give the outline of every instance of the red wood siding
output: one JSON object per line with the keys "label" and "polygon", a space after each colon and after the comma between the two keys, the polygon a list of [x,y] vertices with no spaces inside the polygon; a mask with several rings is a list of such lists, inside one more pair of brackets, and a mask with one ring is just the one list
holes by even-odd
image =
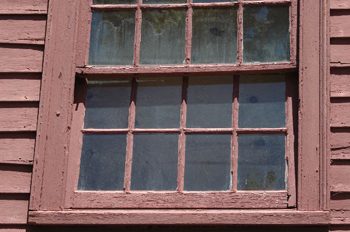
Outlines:
{"label": "red wood siding", "polygon": [[43,57],[47,12],[47,6],[48,0],[2,0],[0,6],[0,232],[24,232],[28,231],[27,220],[30,188],[37,121]]}
{"label": "red wood siding", "polygon": [[350,232],[350,52],[350,0],[330,0],[330,16],[330,44],[331,60],[330,81],[329,79],[330,87],[331,101],[330,110],[330,121],[331,125],[330,132],[330,148],[331,162],[329,170],[329,176],[330,198],[329,206],[332,211],[331,216],[331,220],[332,224],[340,224],[349,226],[333,226],[330,231],[339,232]]}

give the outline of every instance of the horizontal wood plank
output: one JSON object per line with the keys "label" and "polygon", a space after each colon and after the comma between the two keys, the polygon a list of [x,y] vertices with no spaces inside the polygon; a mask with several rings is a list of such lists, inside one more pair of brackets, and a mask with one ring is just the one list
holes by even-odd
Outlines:
{"label": "horizontal wood plank", "polygon": [[339,129],[332,129],[330,135],[331,159],[335,160],[350,160],[350,128],[341,128]]}
{"label": "horizontal wood plank", "polygon": [[0,232],[27,232],[31,231],[26,229],[28,228],[25,226],[1,226],[0,224]]}
{"label": "horizontal wood plank", "polygon": [[[0,194],[0,224],[5,224],[9,225],[14,224],[18,225],[25,224],[27,223],[28,207],[28,202],[30,202],[26,199],[2,199],[2,197]],[[28,198],[30,197],[25,197]]]}
{"label": "horizontal wood plank", "polygon": [[350,9],[350,4],[349,0],[330,0],[330,8],[333,9]]}
{"label": "horizontal wood plank", "polygon": [[11,132],[36,131],[37,121],[38,110],[38,106],[34,104],[28,105],[29,104],[22,105],[24,104],[11,103],[11,105],[0,103],[0,132]]}
{"label": "horizontal wood plank", "polygon": [[346,68],[345,69],[335,68],[337,69],[332,69],[331,74],[330,80],[331,84],[331,97],[350,97],[350,69]]}
{"label": "horizontal wood plank", "polygon": [[337,42],[336,44],[332,43],[331,44],[330,49],[331,59],[331,63],[350,64],[350,57],[349,52],[350,48],[350,44],[346,43],[348,42],[347,40],[345,44],[339,43]]}
{"label": "horizontal wood plank", "polygon": [[40,87],[41,80],[39,79],[2,79],[0,76],[0,100],[1,102],[24,101],[39,101]]}
{"label": "horizontal wood plank", "polygon": [[48,0],[2,0],[0,6],[0,14],[46,14],[47,12],[47,8]]}
{"label": "horizontal wood plank", "polygon": [[181,193],[173,192],[163,192],[159,193],[151,192],[132,192],[128,193],[98,192],[93,192],[79,191],[74,194],[75,200],[73,204],[73,208],[154,208],[266,208],[287,208],[287,191],[273,192],[236,192],[208,192],[204,193],[188,192]]}
{"label": "horizontal wood plank", "polygon": [[0,43],[27,44],[44,44],[45,33],[46,19],[46,15],[34,15],[30,16],[24,15],[8,16],[0,15]]}
{"label": "horizontal wood plank", "polygon": [[350,119],[349,115],[350,109],[350,101],[347,101],[347,99],[343,101],[337,101],[333,100],[333,102],[331,104],[331,126],[334,127],[350,127]]}
{"label": "horizontal wood plank", "polygon": [[86,211],[29,211],[29,224],[53,225],[57,224],[68,225],[154,225],[242,225],[327,225],[330,219],[328,212],[311,211],[298,211],[292,210],[288,211],[260,210],[126,210],[104,211]]}
{"label": "horizontal wood plank", "polygon": [[31,174],[32,168],[31,166],[15,165],[11,165],[1,164],[0,167],[0,193],[29,193],[30,191]]}
{"label": "horizontal wood plank", "polygon": [[343,211],[332,211],[330,212],[331,220],[331,224],[336,225],[350,225],[350,211],[345,211],[341,210]]}
{"label": "horizontal wood plank", "polygon": [[350,190],[350,163],[346,162],[340,165],[331,165],[330,168],[330,181],[331,191],[336,192],[346,192]]}
{"label": "horizontal wood plank", "polygon": [[42,70],[43,50],[44,46],[34,45],[22,45],[24,46],[16,45],[0,45],[0,73],[17,72],[41,72]]}
{"label": "horizontal wood plank", "polygon": [[32,165],[33,163],[34,150],[35,140],[35,133],[25,134],[10,134],[4,133],[6,134],[0,134],[0,164],[17,164]]}
{"label": "horizontal wood plank", "polygon": [[330,36],[334,38],[350,37],[350,24],[348,23],[350,20],[350,9],[345,11],[344,10],[340,11],[333,12],[331,13],[330,22]]}

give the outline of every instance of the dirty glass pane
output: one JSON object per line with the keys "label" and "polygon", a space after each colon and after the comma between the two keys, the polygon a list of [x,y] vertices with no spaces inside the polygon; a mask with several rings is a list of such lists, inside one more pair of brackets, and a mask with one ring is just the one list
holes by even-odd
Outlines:
{"label": "dirty glass pane", "polygon": [[136,0],[93,0],[93,4],[129,4],[136,3]]}
{"label": "dirty glass pane", "polygon": [[195,191],[209,191],[229,190],[231,181],[230,172],[230,163],[231,141],[231,135],[205,134],[188,134],[186,137],[186,152],[185,167],[184,190]]}
{"label": "dirty glass pane", "polygon": [[143,0],[143,3],[146,4],[176,4],[187,3],[187,0]]}
{"label": "dirty glass pane", "polygon": [[235,63],[237,59],[237,9],[223,9],[193,9],[193,26],[191,63]]}
{"label": "dirty glass pane", "polygon": [[250,134],[246,134],[244,135],[239,135],[238,140],[238,153],[239,151],[238,160],[238,190],[285,190],[285,135],[280,134],[274,135]]}
{"label": "dirty glass pane", "polygon": [[79,180],[78,187],[79,190],[123,190],[126,149],[126,134],[108,135],[85,134],[83,138],[83,143],[81,159]]}
{"label": "dirty glass pane", "polygon": [[289,26],[290,23],[289,18],[289,6],[244,6],[243,23],[243,62],[265,62],[290,61],[290,42],[289,35],[290,37]]}
{"label": "dirty glass pane", "polygon": [[178,153],[178,134],[136,134],[134,137],[133,160],[132,165],[131,186],[131,190],[175,190],[177,186],[177,175]]}
{"label": "dirty glass pane", "polygon": [[121,80],[103,81],[89,81],[88,87],[87,89],[85,106],[86,108],[84,126],[86,128],[100,128],[104,129],[113,128],[128,128],[128,116],[131,93],[131,81],[127,79],[119,79]]}
{"label": "dirty glass pane", "polygon": [[187,95],[187,127],[192,128],[231,128],[232,124],[232,110],[233,88],[233,77],[228,76],[226,77],[189,77],[189,85]]}
{"label": "dirty glass pane", "polygon": [[140,64],[183,64],[185,57],[185,26],[186,10],[146,10],[143,12],[142,29],[142,36],[140,52]]}
{"label": "dirty glass pane", "polygon": [[143,78],[138,79],[136,110],[136,116],[135,127],[140,128],[178,128],[180,120],[180,110],[182,90],[182,78],[173,78]]}
{"label": "dirty glass pane", "polygon": [[92,17],[89,63],[91,65],[133,65],[133,59],[134,36],[135,32],[135,10],[130,10],[126,11],[113,12],[107,12],[94,11]]}
{"label": "dirty glass pane", "polygon": [[244,128],[272,128],[285,127],[286,122],[285,107],[286,90],[285,81],[285,75],[240,75],[239,98],[239,127]]}
{"label": "dirty glass pane", "polygon": [[219,2],[235,2],[238,0],[193,0],[193,3],[204,3]]}

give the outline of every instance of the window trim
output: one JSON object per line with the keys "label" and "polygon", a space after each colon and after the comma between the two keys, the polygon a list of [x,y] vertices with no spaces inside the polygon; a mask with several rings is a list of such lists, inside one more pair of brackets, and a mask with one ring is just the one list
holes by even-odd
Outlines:
{"label": "window trim", "polygon": [[[43,75],[38,129],[30,205],[29,222],[34,223],[45,224],[43,218],[55,217],[55,220],[45,223],[68,224],[53,215],[63,215],[76,214],[78,219],[77,224],[94,224],[93,220],[86,220],[102,214],[93,210],[89,211],[69,210],[64,200],[73,197],[66,191],[68,160],[68,152],[70,137],[75,76],[77,64],[75,58],[81,51],[75,38],[82,36],[79,32],[78,16],[79,6],[82,2],[75,0],[62,5],[57,1],[50,1]],[[300,103],[298,140],[299,144],[297,183],[297,210],[269,211],[260,210],[254,211],[259,215],[266,215],[270,213],[277,216],[288,215],[287,220],[281,221],[267,220],[261,224],[299,224],[325,224],[329,222],[328,212],[319,212],[327,209],[327,187],[326,182],[327,146],[326,141],[328,124],[327,104],[328,48],[328,16],[328,1],[310,0],[300,0],[299,62],[299,73],[300,77],[299,92]],[[232,219],[237,211],[229,210],[226,224],[257,224],[254,220],[246,221],[243,217],[257,217],[247,211],[240,211],[245,216]],[[186,214],[183,210],[175,213],[168,222],[158,221],[152,215],[146,222],[150,224],[181,224],[182,217],[176,217],[177,213]],[[294,221],[294,214],[315,216],[314,220],[304,221],[306,220]],[[220,212],[225,213],[224,211],[217,210],[209,224],[220,223]],[[208,217],[203,217],[203,220],[193,220],[198,216],[191,216],[194,224],[206,224]],[[97,223],[102,224],[107,223],[107,219],[99,218]],[[122,224],[121,220],[116,220],[114,224]],[[200,215],[207,215],[205,209]],[[109,212],[115,216],[119,212]]]}

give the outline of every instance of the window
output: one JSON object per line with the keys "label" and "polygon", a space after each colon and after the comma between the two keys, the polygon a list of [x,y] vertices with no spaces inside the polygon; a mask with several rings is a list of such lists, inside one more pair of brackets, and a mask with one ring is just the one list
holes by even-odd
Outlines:
{"label": "window", "polygon": [[[137,3],[117,4],[94,4],[74,0],[62,5],[56,2],[50,2],[51,13],[48,30],[52,40],[48,39],[46,61],[44,67],[43,98],[41,109],[34,175],[29,220],[35,223],[68,223],[61,219],[76,215],[76,224],[140,224],[153,222],[157,224],[174,224],[189,223],[192,218],[194,224],[247,224],[246,216],[254,216],[262,224],[299,224],[294,219],[303,209],[308,216],[308,223],[327,221],[327,213],[321,212],[320,175],[316,174],[322,169],[319,146],[320,136],[320,75],[320,50],[321,40],[308,33],[320,33],[320,25],[323,15],[319,13],[323,5],[317,0],[300,1],[300,52],[297,66],[296,45],[297,1],[271,0],[206,3],[146,4]],[[240,153],[245,153],[244,144],[256,141],[256,147],[274,144],[285,144],[285,148],[279,145],[273,151],[288,157],[294,148],[288,137],[296,132],[292,126],[292,99],[296,100],[293,81],[299,69],[299,95],[300,107],[298,139],[298,169],[294,172],[291,164],[294,159],[280,165],[289,174],[282,176],[282,184],[271,187],[270,182],[239,185],[239,166],[251,165],[240,161]],[[132,53],[123,49],[124,60],[113,60],[113,53],[106,61],[102,55],[97,55],[95,60],[86,56],[89,52],[89,30],[94,28],[92,11],[102,15],[121,11],[135,14],[135,30],[133,42]],[[144,44],[142,28],[146,12],[168,12],[176,10],[186,14],[184,46],[184,57],[161,65],[153,48],[143,55],[143,48],[150,49]],[[256,62],[256,51],[264,47],[251,43],[244,44],[251,39],[253,30],[244,33],[245,23],[251,22],[243,17],[246,9],[259,9],[257,18],[265,18],[267,8],[278,8],[285,5],[291,8],[289,20],[290,25],[289,50],[284,46],[276,46],[289,52],[290,59],[281,53],[278,57],[270,57],[262,63]],[[196,29],[209,23],[195,22],[195,13],[223,9],[228,15],[237,13],[237,56],[225,56],[222,52],[231,49],[218,46],[217,56],[209,57],[194,42]],[[195,147],[197,141],[202,141],[198,146],[206,145],[206,141],[228,144],[229,158],[219,164],[230,168],[229,178],[212,191],[208,187],[192,189],[197,183],[186,185],[186,163],[199,150]],[[141,184],[133,182],[133,170],[141,170],[143,162],[137,160],[137,150],[159,142],[158,135],[169,142],[165,149],[179,150],[169,163],[181,164],[175,169],[169,169],[168,173],[176,173],[176,190],[172,181],[163,181],[172,186],[164,190],[143,190]],[[79,181],[81,163],[84,170],[84,155],[93,155],[88,146],[105,149],[103,145],[118,144],[122,146],[110,147],[109,151],[133,146],[116,160],[126,164],[125,169],[109,175],[124,176],[112,189],[97,190],[96,184],[83,190],[83,178]],[[223,126],[196,126],[202,121],[192,119],[200,110],[190,111],[191,101],[201,97],[194,87],[203,86],[211,90],[218,83],[229,86],[222,95],[231,90],[230,113],[217,116],[231,119],[231,123],[227,128],[225,119],[213,122],[226,124]],[[153,126],[150,117],[144,117],[138,125],[129,123],[139,117],[140,104],[138,94],[159,94],[153,91],[147,91],[149,85],[158,89],[165,87],[179,89],[173,93],[181,96],[180,107],[181,114],[166,114],[170,119],[155,122],[179,124],[179,127]],[[285,97],[277,106],[285,109],[285,115],[278,118],[286,122],[285,127],[278,125],[258,125],[253,123],[264,123],[278,115],[266,116],[267,120],[256,120],[239,117],[245,111],[250,116],[250,106],[259,103],[260,88],[256,90],[251,82],[262,79],[282,87],[278,92],[266,91],[262,94],[278,94],[273,99]],[[127,118],[127,126],[114,126],[123,120],[111,120],[105,128],[88,115],[94,113],[93,101],[102,93],[112,92],[110,96],[122,101],[100,101],[109,104],[120,104],[127,94],[119,96],[107,88],[119,88],[128,93],[136,100],[119,112],[122,118]],[[208,32],[217,37],[224,37],[227,31],[210,27]],[[208,212],[213,208],[226,208],[220,216],[216,211]],[[107,54],[114,51],[91,49],[90,54],[103,51]],[[153,114],[147,106],[142,115]],[[180,222],[179,215],[187,215],[186,220]],[[297,210],[287,209],[288,205],[297,206]],[[271,209],[254,211],[254,215],[247,209]],[[284,40],[279,36],[264,31],[269,35]],[[182,144],[187,145],[185,150],[178,149]],[[112,216],[113,220],[108,222],[106,215]],[[123,220],[130,212],[130,220]],[[116,152],[112,154],[123,154],[124,150]],[[155,208],[172,209],[154,211]],[[242,99],[247,100],[247,105],[242,104]],[[271,113],[265,108],[261,108],[267,114]],[[187,167],[191,172],[197,168]],[[228,173],[220,167],[219,172]],[[105,67],[103,62],[112,62]],[[292,180],[295,173],[298,181]],[[239,96],[246,93],[249,97]],[[231,149],[238,145],[238,150]],[[251,97],[249,91],[255,93]],[[209,114],[218,112],[213,110]]]}

